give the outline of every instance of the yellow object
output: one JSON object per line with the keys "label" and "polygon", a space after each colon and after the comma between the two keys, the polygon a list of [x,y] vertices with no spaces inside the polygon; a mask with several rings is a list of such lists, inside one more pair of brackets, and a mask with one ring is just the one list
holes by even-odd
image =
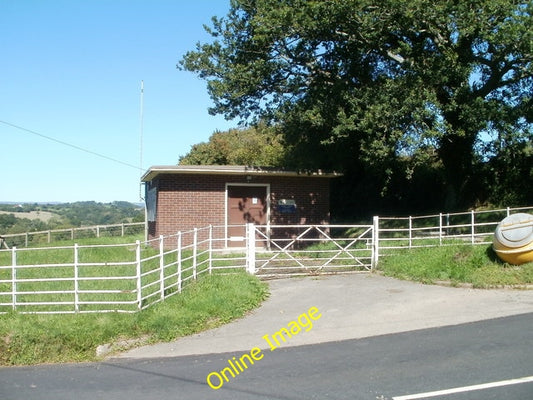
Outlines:
{"label": "yellow object", "polygon": [[495,232],[493,242],[493,248],[499,258],[511,264],[518,265],[529,262],[533,262],[533,215],[522,213],[517,213],[509,216],[502,220],[498,225]]}

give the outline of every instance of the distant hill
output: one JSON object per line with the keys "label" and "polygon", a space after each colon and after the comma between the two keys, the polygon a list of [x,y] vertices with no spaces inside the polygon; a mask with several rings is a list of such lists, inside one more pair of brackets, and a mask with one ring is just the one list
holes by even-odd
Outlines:
{"label": "distant hill", "polygon": [[85,226],[114,224],[144,221],[144,205],[121,201],[109,203],[100,203],[92,201],[83,202],[63,203],[0,203],[0,234],[18,233]]}

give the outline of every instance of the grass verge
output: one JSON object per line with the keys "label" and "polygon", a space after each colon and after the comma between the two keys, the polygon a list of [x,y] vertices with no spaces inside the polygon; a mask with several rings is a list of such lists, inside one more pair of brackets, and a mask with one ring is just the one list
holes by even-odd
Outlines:
{"label": "grass verge", "polygon": [[452,285],[470,284],[476,288],[490,288],[508,286],[524,287],[533,284],[533,263],[529,263],[518,266],[510,265],[499,260],[490,246],[475,246],[462,244],[458,245],[400,250],[395,254],[380,258],[380,269],[385,275],[406,280],[411,280],[429,284],[433,284],[444,281]]}
{"label": "grass verge", "polygon": [[215,274],[203,277],[187,286],[183,292],[145,310],[134,314],[114,313],[91,314],[43,315],[25,315],[14,313],[0,315],[0,365],[25,365],[43,363],[89,361],[96,361],[96,347],[102,344],[141,337],[145,338],[145,343],[168,341],[218,326],[240,317],[260,304],[268,295],[267,285],[256,278],[242,272],[229,275]]}

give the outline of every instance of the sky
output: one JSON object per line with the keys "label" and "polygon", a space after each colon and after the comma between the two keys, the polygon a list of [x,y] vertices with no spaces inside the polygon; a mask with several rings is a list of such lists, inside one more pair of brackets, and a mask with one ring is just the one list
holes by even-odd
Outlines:
{"label": "sky", "polygon": [[194,50],[197,43],[212,41],[202,26],[210,23],[212,16],[224,17],[229,9],[229,0],[0,0],[0,202],[15,202],[140,201],[140,177],[151,165],[173,165],[197,143],[208,141],[211,134],[217,130],[223,131],[237,126],[237,121],[227,121],[221,116],[209,116],[208,109],[212,104],[206,89],[206,83],[191,72],[177,70],[176,65],[187,51]]}

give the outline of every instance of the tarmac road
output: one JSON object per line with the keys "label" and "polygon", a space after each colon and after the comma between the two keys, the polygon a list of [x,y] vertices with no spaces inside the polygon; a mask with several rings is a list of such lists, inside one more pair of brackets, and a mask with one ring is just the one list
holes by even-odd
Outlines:
{"label": "tarmac road", "polygon": [[[7,368],[0,368],[0,400],[92,400],[96,399],[135,400],[155,399],[220,400],[302,400],[306,399],[389,400],[426,392],[527,378],[528,382],[434,397],[438,400],[494,399],[527,400],[533,398],[533,291],[505,290],[480,290],[423,285],[370,274],[359,274],[271,281],[271,296],[259,309],[242,319],[216,329],[169,343],[135,349],[103,362]],[[309,331],[302,330],[271,352],[263,336],[277,331],[315,306],[321,314]],[[208,385],[207,377],[212,373],[220,373],[233,357],[237,358],[254,347],[261,348],[262,357],[215,390]],[[219,385],[214,374],[213,383]]]}
{"label": "tarmac road", "polygon": [[[9,368],[0,368],[0,400],[270,400],[412,400],[401,396],[525,377],[533,375],[532,367],[533,313],[472,323],[337,342],[284,348],[265,352],[264,357],[216,390],[209,387],[205,378],[213,371],[220,371],[236,353],[230,353],[150,359],[126,359],[97,363],[67,364]],[[533,380],[525,383],[503,386],[434,397],[429,400],[531,400],[533,396]]]}
{"label": "tarmac road", "polygon": [[457,288],[422,284],[394,279],[374,274],[359,274],[296,278],[269,281],[271,296],[262,306],[246,317],[218,328],[171,342],[142,347],[113,356],[115,358],[153,358],[244,351],[248,351],[254,347],[268,349],[269,345],[262,337],[277,331],[313,307],[318,308],[322,316],[309,332],[303,331],[291,338],[285,345],[296,346],[360,338],[421,329],[460,324],[525,313],[533,312],[533,290],[515,290],[511,289],[493,290]]}

